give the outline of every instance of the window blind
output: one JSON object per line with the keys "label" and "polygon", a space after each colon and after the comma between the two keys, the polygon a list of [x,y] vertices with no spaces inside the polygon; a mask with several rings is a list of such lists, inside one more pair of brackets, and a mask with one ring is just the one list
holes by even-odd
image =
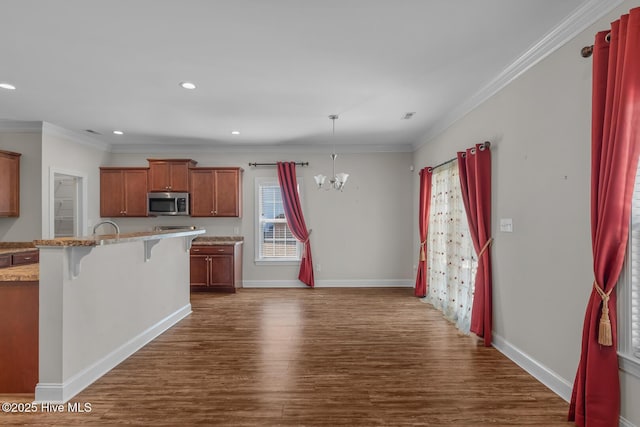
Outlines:
{"label": "window blind", "polygon": [[630,289],[627,290],[626,295],[629,299],[627,306],[629,309],[628,315],[629,319],[622,319],[630,322],[630,337],[631,351],[636,358],[640,359],[640,167],[637,171],[632,202],[631,225],[629,249],[630,253],[627,261],[631,263],[630,268],[626,271],[630,271]]}
{"label": "window blind", "polygon": [[258,208],[259,226],[259,259],[299,259],[298,242],[292,234],[288,226],[286,221],[280,188],[277,182],[264,182],[259,184]]}

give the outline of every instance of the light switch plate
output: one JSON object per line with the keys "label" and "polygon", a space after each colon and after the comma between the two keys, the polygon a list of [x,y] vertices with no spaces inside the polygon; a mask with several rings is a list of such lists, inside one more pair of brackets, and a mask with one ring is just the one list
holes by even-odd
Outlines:
{"label": "light switch plate", "polygon": [[501,218],[500,221],[500,231],[503,232],[513,232],[513,227],[512,218]]}

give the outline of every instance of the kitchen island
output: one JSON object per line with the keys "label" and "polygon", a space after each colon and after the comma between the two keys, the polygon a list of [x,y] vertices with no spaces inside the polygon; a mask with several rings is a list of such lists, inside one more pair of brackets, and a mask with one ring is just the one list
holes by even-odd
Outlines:
{"label": "kitchen island", "polygon": [[191,313],[189,290],[189,253],[193,238],[205,232],[205,229],[144,232],[74,238],[63,238],[34,241],[40,251],[39,288],[39,377],[34,399],[39,402],[65,402],[166,330]]}

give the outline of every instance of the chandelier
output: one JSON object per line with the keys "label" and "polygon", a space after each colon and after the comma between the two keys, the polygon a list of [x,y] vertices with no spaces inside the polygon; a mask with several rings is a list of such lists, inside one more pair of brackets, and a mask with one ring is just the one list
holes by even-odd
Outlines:
{"label": "chandelier", "polygon": [[333,132],[332,130],[333,147],[333,151],[330,156],[331,156],[333,167],[333,171],[332,176],[329,181],[325,186],[327,176],[320,174],[314,176],[318,189],[323,189],[328,190],[332,189],[343,191],[344,185],[345,185],[350,174],[344,173],[335,174],[335,162],[337,155],[335,152],[335,121],[340,116],[336,115],[331,115],[327,117],[332,120]]}

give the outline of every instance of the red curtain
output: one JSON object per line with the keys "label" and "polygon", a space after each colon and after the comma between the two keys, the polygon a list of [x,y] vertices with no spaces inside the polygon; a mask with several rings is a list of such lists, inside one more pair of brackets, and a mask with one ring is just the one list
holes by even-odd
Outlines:
{"label": "red curtain", "polygon": [[584,320],[581,355],[572,394],[569,416],[578,426],[599,427],[617,426],[619,421],[620,394],[617,349],[616,295],[614,290],[623,265],[628,239],[631,203],[640,144],[640,8],[635,8],[612,24],[611,30],[596,34],[593,59],[591,173],[591,223],[594,281]]}
{"label": "red curtain", "polygon": [[310,287],[314,288],[314,277],[310,243],[309,240],[309,232],[306,226],[299,199],[295,163],[293,162],[278,162],[277,165],[279,182],[281,190],[286,220],[291,231],[295,238],[304,244],[304,248],[302,256],[298,279]]}
{"label": "red curtain", "polygon": [[426,248],[426,242],[428,230],[429,215],[431,195],[432,168],[423,168],[420,172],[420,184],[419,217],[418,216],[420,239],[420,249],[415,289],[414,293],[416,297],[425,297],[427,292]]}
{"label": "red curtain", "polygon": [[478,266],[475,281],[474,299],[472,309],[470,331],[483,338],[485,346],[490,346],[492,341],[492,278],[490,252],[489,247],[492,241],[491,234],[491,159],[489,143],[484,143],[457,154],[462,195],[468,220],[471,237],[478,259]]}

